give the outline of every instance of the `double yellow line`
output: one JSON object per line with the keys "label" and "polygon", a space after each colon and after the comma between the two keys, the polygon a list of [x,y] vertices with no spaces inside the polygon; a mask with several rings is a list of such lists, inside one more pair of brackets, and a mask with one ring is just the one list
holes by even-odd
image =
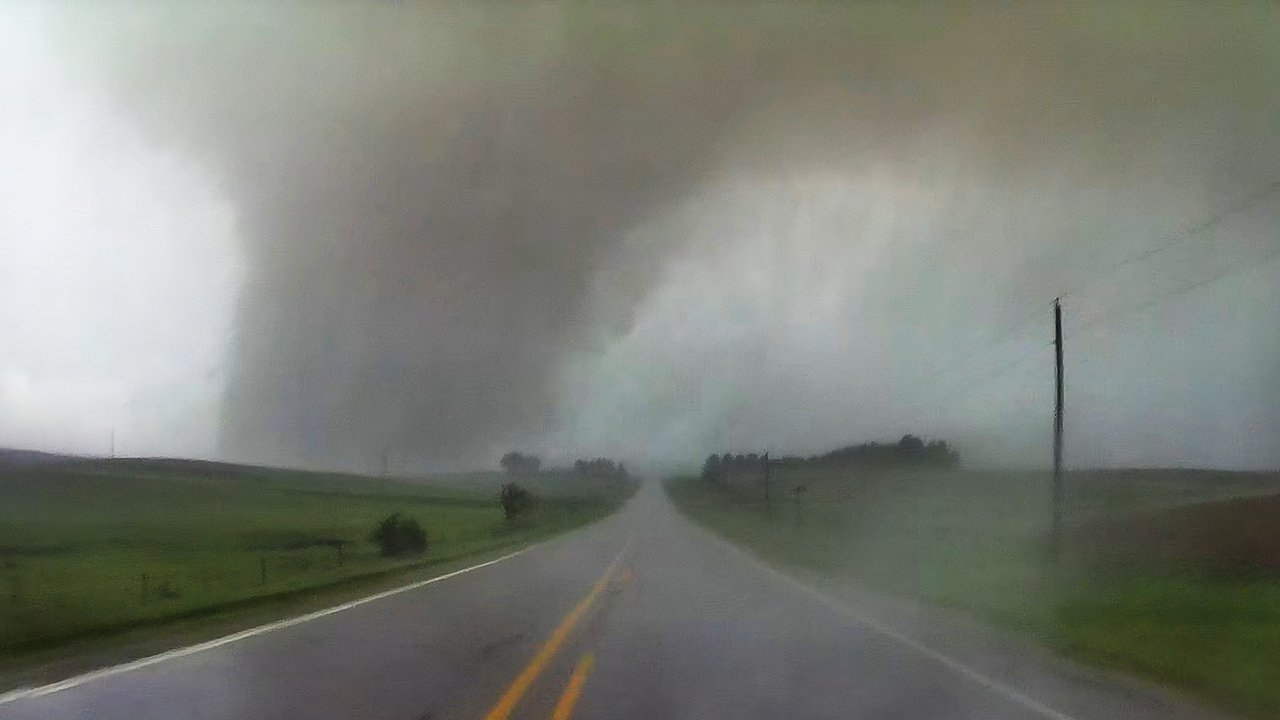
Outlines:
{"label": "double yellow line", "polygon": [[[484,720],[507,720],[520,700],[554,657],[574,628],[603,592],[620,565],[630,546],[630,542],[614,558],[590,591],[563,619],[487,714]],[[564,693],[558,702],[553,713],[553,720],[568,720],[594,662],[592,655],[588,652],[579,662]]]}
{"label": "double yellow line", "polygon": [[552,720],[569,720],[573,710],[580,695],[587,676],[594,664],[594,656],[588,652],[583,655],[576,667],[564,692],[554,708],[552,715]]}

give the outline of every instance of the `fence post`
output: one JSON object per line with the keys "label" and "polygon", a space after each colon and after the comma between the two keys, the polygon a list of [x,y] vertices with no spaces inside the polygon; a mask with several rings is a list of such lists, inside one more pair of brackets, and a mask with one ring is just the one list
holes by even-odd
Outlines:
{"label": "fence post", "polygon": [[795,502],[795,523],[798,528],[804,525],[804,509],[802,504],[804,492],[808,489],[804,484],[796,485],[793,491]]}
{"label": "fence post", "polygon": [[4,562],[4,567],[9,571],[10,583],[11,587],[10,590],[11,598],[15,603],[21,600],[21,581],[19,563],[15,560],[7,558]]}

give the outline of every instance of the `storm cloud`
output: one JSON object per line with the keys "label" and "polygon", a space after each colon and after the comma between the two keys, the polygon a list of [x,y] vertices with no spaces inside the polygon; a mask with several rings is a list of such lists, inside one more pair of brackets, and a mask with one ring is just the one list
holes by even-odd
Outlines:
{"label": "storm cloud", "polygon": [[[1280,21],[1273,3],[1222,10],[1196,4],[655,4],[347,4],[182,8],[133,5],[51,10],[42,26],[62,60],[109,101],[151,147],[196,167],[211,189],[162,201],[227,205],[235,220],[227,235],[244,269],[225,303],[213,454],[234,459],[368,469],[387,448],[403,470],[488,464],[507,447],[531,448],[553,458],[600,453],[655,463],[692,461],[716,448],[806,451],[909,431],[951,438],[977,461],[1044,462],[1050,410],[1049,301],[1062,294],[1068,315],[1069,461],[1075,464],[1177,464],[1254,467],[1280,464],[1280,338],[1270,331],[1280,299],[1275,183],[1280,180]],[[166,451],[163,432],[150,431],[148,450]]]}

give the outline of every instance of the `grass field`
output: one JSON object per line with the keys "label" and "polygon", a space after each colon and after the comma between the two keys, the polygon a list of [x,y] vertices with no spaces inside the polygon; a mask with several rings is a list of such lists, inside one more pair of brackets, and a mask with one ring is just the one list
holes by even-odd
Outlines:
{"label": "grass field", "polygon": [[[447,487],[329,474],[170,460],[91,460],[0,468],[0,655],[10,659],[91,636],[109,634],[173,619],[252,605],[255,601],[523,543],[597,519],[619,506],[629,489],[621,485],[548,477],[530,481],[542,501],[526,515],[507,521],[498,503],[492,474],[476,475],[476,490],[468,489],[466,476],[450,476]],[[425,556],[387,560],[367,538],[377,522],[394,511],[415,519],[425,528],[430,543]]]}
{"label": "grass field", "polygon": [[[756,478],[741,478],[722,488],[694,479],[669,481],[667,490],[685,514],[777,563],[851,576],[870,587],[968,611],[993,625],[1029,634],[1066,654],[1172,683],[1229,708],[1263,717],[1280,716],[1280,562],[1280,495],[1280,477],[1239,472],[1143,471],[1068,473],[1065,508],[1068,527],[1058,568],[1048,562],[1049,477],[1041,473],[898,473],[859,478],[814,474],[777,477],[770,510],[765,508]],[[791,491],[805,485],[801,501]]]}

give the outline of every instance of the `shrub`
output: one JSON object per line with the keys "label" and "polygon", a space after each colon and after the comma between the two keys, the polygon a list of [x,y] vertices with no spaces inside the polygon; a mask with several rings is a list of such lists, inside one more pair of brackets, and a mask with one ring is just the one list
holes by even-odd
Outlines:
{"label": "shrub", "polygon": [[534,502],[534,497],[529,491],[513,482],[502,485],[499,499],[505,515],[509,520],[531,508]]}
{"label": "shrub", "polygon": [[382,520],[370,535],[370,541],[377,545],[383,557],[399,557],[409,555],[420,555],[425,552],[428,544],[425,532],[416,520],[402,517],[399,513],[395,513]]}

